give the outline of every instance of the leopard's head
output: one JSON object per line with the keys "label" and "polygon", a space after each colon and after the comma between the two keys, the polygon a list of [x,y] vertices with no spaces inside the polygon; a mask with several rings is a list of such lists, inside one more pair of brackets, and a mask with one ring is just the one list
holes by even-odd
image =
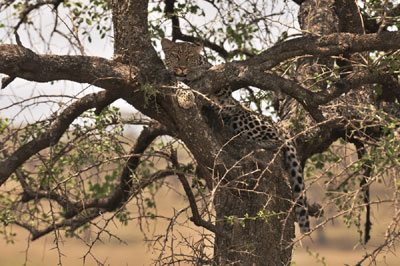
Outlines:
{"label": "leopard's head", "polygon": [[168,68],[174,71],[176,76],[184,77],[188,74],[188,70],[194,67],[198,66],[202,64],[202,57],[200,53],[203,47],[202,46],[184,42],[178,43],[173,42],[167,39],[162,39],[161,43],[165,56],[165,62]]}

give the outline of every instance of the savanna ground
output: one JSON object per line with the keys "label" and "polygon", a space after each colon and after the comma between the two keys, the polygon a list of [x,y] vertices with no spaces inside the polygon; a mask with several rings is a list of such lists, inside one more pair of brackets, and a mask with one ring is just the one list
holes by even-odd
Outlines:
{"label": "savanna ground", "polygon": [[[159,218],[155,220],[131,220],[126,227],[117,221],[109,223],[106,229],[113,235],[117,236],[122,242],[113,237],[106,236],[107,233],[102,234],[101,241],[97,241],[91,250],[90,254],[83,260],[89,249],[89,245],[85,244],[82,240],[65,237],[63,230],[58,234],[59,252],[54,241],[55,235],[52,233],[34,242],[28,241],[29,236],[26,231],[14,226],[11,231],[17,235],[12,238],[13,243],[8,243],[3,237],[1,240],[0,259],[0,266],[6,266],[23,265],[38,266],[57,265],[61,259],[62,265],[98,265],[91,255],[106,265],[150,265],[158,258],[164,239],[157,237],[165,233],[171,221],[163,218]],[[304,238],[295,247],[292,265],[354,265],[362,259],[366,251],[370,252],[378,248],[383,241],[386,228],[391,221],[391,217],[386,215],[391,207],[383,205],[378,207],[372,205],[372,220],[373,226],[369,243],[364,246],[359,243],[360,236],[353,225],[349,228],[340,220],[329,222],[319,231],[313,234],[311,238]],[[147,199],[151,199],[157,204],[153,214],[159,217],[172,217],[176,214],[187,211],[187,207],[183,192],[179,183],[174,177],[169,177],[161,187],[156,194],[146,193],[139,198],[133,199],[127,207],[134,218],[139,216],[140,205]],[[184,214],[177,218],[178,224],[168,229],[174,233],[174,238],[169,237],[167,241],[174,243],[176,253],[186,253],[190,251],[179,243],[184,242],[185,244],[196,245],[196,238],[199,232],[208,233],[195,226],[192,222],[183,220]],[[387,253],[383,250],[375,264],[367,258],[361,265],[386,265],[393,266],[400,265],[400,251]],[[321,202],[324,195],[323,186],[319,184],[323,181],[323,173],[320,179],[312,185],[309,191],[309,197]],[[383,185],[374,185],[371,189],[371,200],[384,199],[386,195],[393,193]],[[97,236],[97,232],[92,224],[91,233],[85,232],[79,235],[90,244]],[[328,206],[325,209],[326,216],[332,217],[338,210]],[[314,177],[308,177],[308,183],[313,182]],[[335,169],[339,173],[344,169]],[[321,218],[318,222],[323,222],[325,218]],[[171,253],[167,248],[164,252]],[[100,221],[99,226],[105,224]],[[297,230],[295,235],[300,236]],[[149,240],[159,239],[155,242]],[[182,263],[178,265],[191,265]],[[209,254],[213,250],[208,250]]]}

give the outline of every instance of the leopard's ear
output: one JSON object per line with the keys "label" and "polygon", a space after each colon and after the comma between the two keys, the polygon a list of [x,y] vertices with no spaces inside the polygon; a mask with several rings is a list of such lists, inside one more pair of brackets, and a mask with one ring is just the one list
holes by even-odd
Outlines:
{"label": "leopard's ear", "polygon": [[164,37],[161,41],[161,44],[163,49],[167,49],[171,48],[174,44],[175,43],[165,38]]}
{"label": "leopard's ear", "polygon": [[197,45],[195,48],[196,53],[200,54],[201,50],[202,52],[203,46],[201,45]]}

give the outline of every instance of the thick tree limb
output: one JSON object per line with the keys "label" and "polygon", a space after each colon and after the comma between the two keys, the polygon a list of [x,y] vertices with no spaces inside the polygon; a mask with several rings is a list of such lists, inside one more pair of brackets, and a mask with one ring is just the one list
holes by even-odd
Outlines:
{"label": "thick tree limb", "polygon": [[339,19],[339,32],[346,32],[357,33],[361,34],[365,33],[364,25],[361,13],[357,4],[357,1],[353,0],[335,0],[335,7],[336,13]]}
{"label": "thick tree limb", "polygon": [[329,89],[319,92],[313,92],[301,86],[295,81],[283,78],[269,72],[263,71],[263,68],[256,66],[245,66],[239,62],[232,62],[224,65],[216,66],[208,70],[202,78],[193,82],[193,87],[198,88],[202,88],[201,92],[208,93],[212,93],[227,86],[231,86],[234,90],[246,86],[254,86],[264,90],[268,90],[278,92],[282,92],[296,99],[313,117],[318,123],[324,120],[320,110],[318,110],[318,106],[327,103],[345,93],[364,84],[371,84],[376,83],[385,85],[384,91],[389,90],[392,92],[398,92],[395,97],[400,97],[400,84],[395,78],[387,74],[374,74],[367,71],[361,71],[347,77],[333,85]]}
{"label": "thick tree limb", "polygon": [[246,81],[249,86],[253,86],[257,87],[261,89],[265,89],[277,92],[283,92],[297,100],[313,117],[318,122],[324,120],[323,116],[317,105],[313,103],[315,93],[311,92],[312,91],[306,89],[293,80],[286,79],[270,73],[251,71],[250,70],[247,76],[246,74]]}
{"label": "thick tree limb", "polygon": [[349,53],[376,50],[391,50],[400,49],[400,33],[396,32],[373,34],[362,35],[346,33],[334,34],[322,37],[307,37],[290,40],[277,45],[269,49],[257,56],[245,61],[228,63],[224,65],[216,66],[204,73],[202,80],[194,83],[194,87],[204,88],[204,92],[209,93],[217,91],[221,88],[229,86],[235,89],[245,86],[255,86],[275,91],[279,89],[286,94],[291,96],[299,101],[308,111],[314,115],[316,120],[320,122],[321,116],[315,113],[315,108],[319,105],[326,103],[353,88],[364,84],[379,83],[391,84],[391,87],[399,87],[398,82],[391,77],[384,75],[374,75],[362,72],[352,76],[326,91],[313,93],[297,84],[296,82],[263,73],[266,70],[287,59],[297,56],[311,55],[322,56],[339,55],[343,53]]}
{"label": "thick tree limb", "polygon": [[137,66],[143,70],[149,70],[149,75],[153,74],[156,76],[158,70],[164,69],[164,66],[152,45],[150,35],[148,29],[148,0],[137,0],[133,1],[113,1],[113,13],[114,35],[115,44],[114,45],[114,53],[117,60],[124,63]]}
{"label": "thick tree limb", "polygon": [[52,55],[39,55],[28,49],[17,45],[5,44],[0,44],[0,72],[8,75],[12,77],[17,77],[36,82],[46,82],[58,80],[68,80],[83,83],[87,83],[95,85],[102,88],[111,89],[117,89],[123,86],[129,85],[129,82],[134,79],[137,73],[137,69],[129,67],[120,63],[100,57],[80,56]]}
{"label": "thick tree limb", "polygon": [[[216,66],[207,71],[194,85],[206,93],[214,92],[227,86],[238,88],[245,86],[254,86],[264,89],[283,92],[299,101],[317,122],[323,121],[323,116],[318,109],[319,105],[326,103],[353,88],[363,84],[378,83],[391,84],[391,91],[397,91],[398,82],[391,77],[361,74],[354,75],[325,91],[313,93],[294,82],[265,72],[265,67],[273,65],[292,56],[303,55],[308,53],[318,55],[331,55],[346,51],[351,52],[374,49],[395,49],[400,48],[400,42],[395,41],[400,38],[400,33],[389,33],[360,35],[344,33],[346,34],[334,34],[318,38],[314,37],[301,38],[288,41],[271,48],[259,55],[246,61],[234,62]],[[28,49],[14,45],[0,45],[0,60],[5,63],[0,65],[0,71],[14,77],[19,77],[40,82],[63,79],[94,84],[101,87],[121,90],[121,95],[126,94],[124,91],[131,86],[133,77],[129,74],[133,69],[141,77],[141,83],[154,77],[154,82],[159,83],[167,80],[157,71],[149,70],[155,74],[151,74],[143,79],[143,75],[149,73],[140,74],[138,69],[134,67],[129,67],[123,64],[97,57],[38,55]],[[129,90],[128,99],[132,99],[132,90]],[[129,101],[136,107],[141,103]],[[97,106],[99,110],[109,103],[105,102],[102,106]],[[383,43],[382,38],[389,39]],[[138,86],[139,82],[132,84]],[[139,98],[144,96],[139,94]]]}
{"label": "thick tree limb", "polygon": [[340,33],[319,37],[304,37],[288,40],[277,45],[248,60],[248,65],[261,65],[264,69],[269,69],[281,62],[293,57],[307,55],[325,56],[338,55],[345,53],[351,53],[369,51],[375,50],[384,51],[400,49],[400,32],[384,32],[377,34],[364,34],[364,35],[348,33]]}
{"label": "thick tree limb", "polygon": [[[264,74],[265,70],[291,57],[308,54],[322,56],[371,50],[381,50],[400,49],[400,33],[394,32],[386,32],[379,34],[358,35],[349,33],[333,34],[322,37],[307,37],[290,40],[277,45],[246,61],[234,62],[214,67],[207,71],[194,86],[204,89],[204,92],[209,93],[227,86],[238,88],[249,85],[264,86],[271,90],[277,90],[277,84],[282,91],[300,101],[309,112],[314,114],[317,121],[321,121],[321,117],[315,109],[319,104],[325,103],[346,91],[351,86],[334,88],[329,91],[314,94],[290,81],[271,75]],[[129,70],[128,66],[98,57],[38,55],[28,49],[13,45],[0,45],[0,60],[5,63],[0,65],[0,72],[13,76],[40,82],[63,79],[94,84],[100,87],[115,89],[119,88],[124,89],[129,86],[132,78],[129,73],[133,70],[139,74],[139,69],[132,67]],[[155,81],[160,79],[160,72],[150,70],[153,74],[146,75],[144,82],[153,76]],[[380,77],[366,77],[369,83],[379,82]],[[354,78],[359,80],[353,86],[361,84],[362,78]]]}
{"label": "thick tree limb", "polygon": [[[267,70],[279,63],[292,57],[306,55],[306,54],[322,56],[337,55],[345,52],[349,53],[373,50],[389,50],[400,49],[400,32],[385,32],[384,33],[360,35],[347,33],[333,34],[322,37],[307,37],[290,40],[277,45],[254,57],[245,61],[229,63],[213,68],[205,73],[207,77],[203,77],[200,88],[207,90],[216,90],[225,86],[243,86],[243,80],[246,74],[256,70]],[[130,69],[125,65],[101,58],[96,57],[76,56],[37,55],[28,49],[12,45],[0,45],[0,59],[3,63],[0,67],[0,73],[23,78],[34,81],[43,82],[62,79],[88,83],[105,88],[116,88],[116,85],[127,86],[132,78],[129,74],[134,69]],[[307,93],[304,90],[298,95]]]}

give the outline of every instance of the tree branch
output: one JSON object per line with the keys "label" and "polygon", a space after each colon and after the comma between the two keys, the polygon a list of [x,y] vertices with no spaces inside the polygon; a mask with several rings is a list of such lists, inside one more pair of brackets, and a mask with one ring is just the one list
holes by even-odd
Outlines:
{"label": "tree branch", "polygon": [[292,0],[299,5],[300,5],[306,0]]}
{"label": "tree branch", "polygon": [[58,80],[68,80],[83,83],[89,83],[105,89],[117,89],[124,86],[130,85],[129,82],[135,78],[138,71],[133,67],[129,67],[120,63],[100,57],[80,56],[54,55],[38,55],[31,50],[17,45],[7,44],[0,44],[0,72],[8,75],[12,77],[17,77],[36,82],[46,82]]}
{"label": "tree branch", "polygon": [[358,73],[338,82],[325,91],[319,92],[312,92],[292,81],[280,77],[265,71],[266,69],[271,68],[277,64],[292,57],[310,54],[311,55],[322,56],[337,55],[346,52],[357,52],[373,50],[387,50],[400,49],[400,33],[396,32],[387,33],[360,35],[347,33],[337,34],[333,34],[322,37],[307,37],[290,40],[269,49],[259,55],[248,60],[233,62],[215,66],[204,72],[200,79],[192,81],[193,87],[197,88],[201,88],[201,92],[208,94],[214,93],[222,88],[229,86],[234,90],[246,86],[253,86],[274,91],[281,91],[299,101],[310,114],[313,114],[315,121],[322,121],[323,118],[317,108],[320,105],[328,102],[348,91],[363,84],[379,83],[390,84],[391,91],[396,91],[400,87],[397,80],[386,74],[374,75],[367,71]]}
{"label": "tree branch", "polygon": [[384,51],[400,49],[400,32],[383,32],[378,34],[365,34],[337,33],[319,37],[303,37],[289,40],[278,44],[256,56],[246,61],[248,65],[259,65],[265,69],[270,69],[279,63],[291,58],[298,56],[307,55],[326,56],[337,55],[345,53],[351,53],[375,50]]}
{"label": "tree branch", "polygon": [[254,71],[249,71],[248,75],[246,75],[246,83],[250,86],[254,86],[261,89],[265,89],[277,92],[282,92],[292,97],[298,101],[310,114],[318,123],[324,120],[322,113],[318,108],[318,105],[314,103],[314,98],[315,93],[311,92],[300,85],[295,81],[283,78],[271,73],[259,71],[258,72],[253,70]]}
{"label": "tree branch", "polygon": [[[363,194],[363,201],[365,204],[366,208],[366,212],[364,230],[364,244],[368,244],[367,243],[370,239],[370,233],[372,225],[371,221],[370,208],[371,210],[370,201],[370,184],[368,184],[368,180],[371,176],[372,169],[371,166],[374,163],[369,160],[368,161],[362,164],[362,169],[363,167],[364,173],[362,174],[362,178],[359,185],[362,190]],[[364,155],[368,152],[367,151],[363,143],[356,140],[353,141],[353,143],[356,147],[357,152],[358,160],[362,160]]]}
{"label": "tree branch", "polygon": [[103,102],[110,102],[112,98],[114,101],[120,97],[115,91],[102,91],[98,93],[93,93],[85,96],[73,103],[61,113],[47,130],[34,139],[18,148],[14,153],[10,155],[4,160],[0,162],[0,186],[4,183],[15,170],[34,154],[44,149],[53,145],[58,141],[69,126],[76,118],[88,109],[103,105]]}
{"label": "tree branch", "polygon": [[46,0],[48,1],[41,0],[43,1],[38,1],[38,2],[32,5],[29,5],[29,2],[28,4],[19,16],[21,18],[15,27],[14,32],[18,32],[17,31],[22,23],[25,22],[26,19],[30,12],[31,12],[34,10],[39,8],[44,5],[54,5],[54,9],[56,9],[61,3],[65,1],[66,0]]}
{"label": "tree branch", "polygon": [[127,162],[121,173],[119,185],[109,197],[101,199],[88,199],[83,202],[81,201],[75,203],[73,208],[68,211],[65,216],[68,218],[76,215],[84,209],[93,208],[103,208],[109,211],[115,210],[133,196],[139,193],[148,185],[158,179],[174,174],[173,170],[167,170],[159,171],[151,175],[140,180],[133,178],[132,175],[140,163],[140,158],[143,153],[154,140],[159,136],[168,134],[168,130],[158,122],[152,120],[152,124],[148,127],[144,128],[137,140],[130,153],[130,157]]}
{"label": "tree branch", "polygon": [[102,214],[102,210],[98,209],[94,209],[89,211],[83,215],[74,219],[67,219],[60,222],[54,224],[44,229],[40,230],[38,230],[31,225],[30,224],[20,223],[18,222],[14,223],[28,230],[32,235],[32,241],[36,240],[41,237],[55,230],[66,227],[70,227],[70,230],[73,231],[90,221],[98,217]]}
{"label": "tree branch", "polygon": [[183,187],[189,202],[193,217],[191,219],[194,223],[195,225],[203,227],[207,229],[216,234],[220,233],[216,230],[216,229],[215,225],[202,219],[197,207],[196,201],[190,186],[187,180],[185,175],[183,173],[178,161],[177,160],[177,156],[176,151],[172,150],[171,149],[171,154],[170,158],[173,165],[176,171],[176,173],[175,173],[180,181]]}
{"label": "tree branch", "polygon": [[65,227],[70,227],[71,232],[76,229],[97,217],[102,213],[109,211],[114,211],[119,208],[134,196],[142,192],[144,188],[155,181],[171,175],[175,175],[175,171],[171,169],[160,170],[148,176],[144,176],[140,179],[133,178],[132,174],[140,163],[140,158],[143,153],[153,141],[156,137],[169,133],[162,125],[154,120],[151,125],[143,130],[138,139],[131,152],[131,156],[121,174],[119,184],[115,190],[106,198],[92,198],[73,203],[62,196],[56,193],[56,190],[50,191],[35,191],[24,188],[23,201],[36,200],[46,198],[56,201],[64,208],[66,220],[49,226],[42,230],[38,230],[29,224],[17,223],[18,225],[27,229],[32,233],[32,240],[37,239],[54,230]]}
{"label": "tree branch", "polygon": [[374,74],[369,71],[360,71],[343,79],[330,88],[324,91],[318,92],[313,94],[312,99],[313,104],[317,105],[321,105],[326,103],[353,89],[361,86],[367,84],[372,84],[376,83],[379,84],[384,85],[383,92],[392,93],[395,97],[400,98],[400,86],[399,82],[395,78],[388,74]]}
{"label": "tree branch", "polygon": [[345,93],[362,85],[376,83],[384,85],[384,92],[388,91],[400,99],[400,84],[395,78],[388,74],[374,74],[367,71],[360,71],[353,75],[349,76],[334,84],[327,90],[319,92],[313,92],[301,86],[295,81],[283,78],[268,71],[263,71],[263,68],[256,66],[243,66],[242,62],[233,62],[228,64],[213,67],[204,74],[201,79],[194,81],[192,86],[196,88],[201,88],[201,92],[208,94],[213,93],[224,87],[229,86],[234,90],[247,86],[253,86],[263,90],[268,90],[278,92],[282,92],[296,99],[312,116],[317,122],[321,122],[325,119],[317,106],[327,103]]}
{"label": "tree branch", "polygon": [[363,18],[366,32],[369,33],[375,33],[379,31],[381,29],[382,31],[382,26],[383,26],[383,30],[386,31],[388,27],[393,25],[396,21],[400,15],[400,4],[395,5],[392,9],[387,10],[386,16],[388,17],[392,17],[392,21],[389,22],[384,25],[382,25],[381,17],[380,15],[378,16],[374,15],[373,17],[366,14],[363,14]]}
{"label": "tree branch", "polygon": [[149,70],[149,73],[156,75],[158,70],[165,69],[163,62],[161,61],[152,45],[150,35],[148,29],[148,0],[136,0],[134,1],[113,1],[113,8],[114,48],[114,53],[118,61],[122,62],[126,64],[138,66],[140,69]]}
{"label": "tree branch", "polygon": [[349,32],[353,33],[364,34],[365,32],[363,20],[356,0],[335,0],[335,7],[336,13],[339,19],[339,32]]}
{"label": "tree branch", "polygon": [[228,52],[222,45],[219,45],[208,40],[193,36],[182,33],[180,25],[179,17],[174,14],[174,8],[175,0],[165,0],[165,12],[166,16],[171,18],[172,26],[172,41],[178,40],[195,43],[199,43],[213,50],[218,53],[221,57],[226,59],[240,53],[250,56],[256,55],[250,51],[242,49],[237,49],[233,51]]}

